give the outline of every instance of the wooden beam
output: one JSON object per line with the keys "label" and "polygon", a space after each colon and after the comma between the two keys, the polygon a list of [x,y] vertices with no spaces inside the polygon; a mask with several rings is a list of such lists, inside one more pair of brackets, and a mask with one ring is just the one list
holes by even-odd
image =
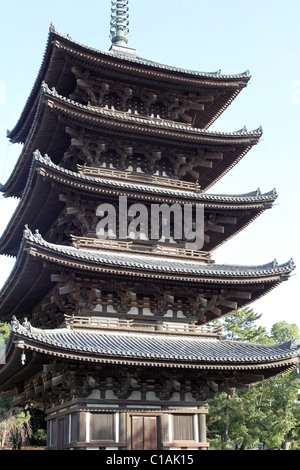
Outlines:
{"label": "wooden beam", "polygon": [[223,160],[223,156],[224,156],[222,152],[216,152],[214,153],[207,153],[203,155],[204,158],[212,160]]}
{"label": "wooden beam", "polygon": [[187,173],[188,174],[192,176],[197,180],[199,179],[200,173],[193,169],[192,170],[188,170]]}
{"label": "wooden beam", "polygon": [[222,226],[208,223],[205,227],[205,231],[211,231],[219,233],[223,233],[225,232],[225,228]]}
{"label": "wooden beam", "polygon": [[265,379],[265,376],[261,374],[257,374],[249,372],[239,372],[236,378],[239,383],[243,385],[248,384],[253,382],[262,381]]}
{"label": "wooden beam", "polygon": [[66,210],[67,215],[74,215],[78,214],[79,210],[78,208],[74,207],[68,207]]}
{"label": "wooden beam", "polygon": [[47,373],[49,372],[56,371],[60,370],[59,366],[58,366],[54,364],[44,364],[43,367],[43,373]]}
{"label": "wooden beam", "polygon": [[2,398],[9,398],[9,397],[18,395],[18,391],[17,387],[14,387],[14,388],[10,390],[2,391],[1,394]]}
{"label": "wooden beam", "polygon": [[226,307],[233,308],[231,309],[236,310],[238,307],[237,302],[230,301],[226,300],[219,300],[218,302],[218,306],[219,305]]}
{"label": "wooden beam", "polygon": [[204,105],[199,103],[200,102],[190,102],[188,106],[188,109],[190,109],[198,111],[204,111],[205,107]]}
{"label": "wooden beam", "polygon": [[56,377],[52,378],[51,383],[52,381],[52,386],[56,386],[62,383],[67,380],[67,375],[65,374],[61,374],[63,375],[60,375]]}
{"label": "wooden beam", "polygon": [[199,294],[198,294],[196,298],[196,299],[199,303],[201,305],[204,307],[206,307],[208,302],[208,300],[204,298],[204,293],[203,295]]}
{"label": "wooden beam", "polygon": [[198,323],[199,322],[203,324],[205,324],[207,321],[206,316],[202,314],[197,314]]}
{"label": "wooden beam", "polygon": [[218,317],[220,317],[222,314],[222,310],[218,308],[216,306],[212,307],[211,309],[208,309]]}
{"label": "wooden beam", "polygon": [[230,224],[235,225],[237,222],[237,218],[235,217],[217,216],[216,219],[216,223]]}
{"label": "wooden beam", "polygon": [[59,200],[60,202],[64,202],[67,203],[71,201],[71,199],[65,194],[59,194]]}
{"label": "wooden beam", "polygon": [[213,164],[212,162],[207,160],[201,159],[202,160],[197,160],[196,164],[195,165],[196,167],[201,166],[199,167],[212,168]]}
{"label": "wooden beam", "polygon": [[56,274],[51,274],[51,282],[66,282],[68,281],[68,277],[67,279],[64,275]]}
{"label": "wooden beam", "polygon": [[201,102],[206,103],[210,103],[214,102],[214,96],[212,95],[208,96],[200,96],[196,98],[196,102],[201,103]]}
{"label": "wooden beam", "polygon": [[186,122],[191,124],[193,119],[192,117],[184,113],[182,115],[181,113],[179,117],[185,121]]}
{"label": "wooden beam", "polygon": [[235,291],[229,291],[227,294],[228,297],[233,297],[241,299],[251,300],[252,296],[253,295],[249,292]]}
{"label": "wooden beam", "polygon": [[207,383],[210,388],[215,392],[218,392],[219,388],[218,384],[215,382],[211,380],[207,380]]}
{"label": "wooden beam", "polygon": [[68,286],[60,287],[59,290],[59,295],[63,295],[71,293],[75,290],[75,286],[74,285],[70,285]]}

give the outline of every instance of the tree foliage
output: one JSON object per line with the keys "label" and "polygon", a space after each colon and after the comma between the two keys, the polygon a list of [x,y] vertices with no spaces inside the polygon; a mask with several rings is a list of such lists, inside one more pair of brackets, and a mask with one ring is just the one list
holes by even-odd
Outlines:
{"label": "tree foliage", "polygon": [[10,324],[6,323],[1,323],[0,321],[0,344],[6,342],[9,336],[11,327],[10,328]]}
{"label": "tree foliage", "polygon": [[1,410],[0,419],[0,448],[3,448],[6,442],[9,441],[13,443],[14,448],[19,449],[23,443],[29,440],[32,434],[32,430],[30,422],[30,413],[20,408],[15,408],[8,410]]}
{"label": "tree foliage", "polygon": [[[26,442],[27,443],[34,446],[45,446],[47,441],[45,418],[44,412],[33,405],[25,405],[24,407],[12,408],[12,398],[3,398],[0,393],[0,449],[8,442],[12,443],[16,449]],[[0,323],[0,351],[1,353],[1,348],[7,341],[9,337],[11,326],[7,323]]]}
{"label": "tree foliage", "polygon": [[[236,390],[232,395],[218,394],[209,403],[208,434],[211,449],[236,450],[263,448],[273,450],[300,450],[300,402],[298,401],[299,377],[295,369],[285,374],[270,380],[251,386],[250,391]],[[224,322],[225,333],[228,338],[238,341],[248,341],[267,344],[274,343],[280,343],[292,340],[299,341],[300,337],[297,326],[282,322],[274,324],[269,335],[264,327],[256,326],[255,322],[260,319],[260,315],[256,314],[250,309],[244,309],[227,317]]]}

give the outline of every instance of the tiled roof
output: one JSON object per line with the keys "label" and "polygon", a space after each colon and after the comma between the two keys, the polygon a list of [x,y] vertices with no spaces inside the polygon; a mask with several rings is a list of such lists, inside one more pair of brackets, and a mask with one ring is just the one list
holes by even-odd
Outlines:
{"label": "tiled roof", "polygon": [[63,245],[57,245],[45,241],[37,231],[34,235],[28,227],[24,231],[24,240],[30,241],[55,253],[62,254],[75,259],[93,263],[104,266],[115,266],[130,269],[149,271],[153,273],[189,275],[229,278],[259,278],[263,278],[269,275],[282,275],[290,273],[294,268],[294,264],[293,260],[283,264],[279,265],[276,260],[267,264],[255,266],[220,265],[212,263],[210,264],[203,264],[193,260],[167,258],[154,255],[147,255],[136,253],[120,252],[105,250],[90,251]]}
{"label": "tiled roof", "polygon": [[95,48],[88,47],[74,40],[68,36],[65,36],[57,32],[54,26],[52,24],[50,28],[50,33],[52,32],[56,35],[58,40],[60,38],[67,41],[71,44],[76,45],[83,49],[87,52],[90,52],[110,57],[109,56],[118,58],[123,60],[127,62],[139,64],[145,66],[151,67],[173,72],[186,74],[193,75],[196,77],[211,78],[216,78],[220,80],[237,79],[250,79],[250,74],[249,70],[242,73],[236,74],[222,74],[220,69],[214,72],[204,72],[186,69],[178,67],[171,66],[146,59],[136,56],[118,53],[111,51],[101,51]]}
{"label": "tiled roof", "polygon": [[[124,281],[135,279],[151,289],[159,282],[161,286],[169,285],[170,281],[178,283],[185,289],[191,283],[191,289],[199,288],[209,292],[213,286],[218,292],[225,287],[230,288],[232,302],[220,307],[221,317],[237,307],[241,308],[256,300],[287,279],[294,268],[293,260],[283,264],[279,264],[275,261],[264,265],[252,266],[216,264],[212,262],[208,263],[191,258],[177,257],[172,257],[162,253],[147,254],[139,251],[124,251],[100,246],[96,249],[78,248],[72,246],[58,245],[45,241],[37,231],[34,234],[26,227],[14,267],[0,292],[0,315],[4,320],[13,315],[31,315],[31,309],[46,296],[53,287],[53,283],[49,274],[58,272],[62,269],[83,274],[90,278],[96,279],[105,276],[121,276]],[[215,320],[215,314],[212,310],[206,316],[206,321]],[[239,290],[248,294],[240,299]]]}
{"label": "tiled roof", "polygon": [[58,350],[63,354],[79,353],[85,355],[92,354],[95,360],[99,358],[109,359],[118,358],[151,361],[175,361],[185,364],[202,363],[235,365],[242,364],[250,365],[259,362],[260,364],[294,358],[296,363],[300,355],[300,346],[291,341],[283,344],[268,345],[238,342],[226,340],[207,340],[200,338],[182,338],[174,336],[167,337],[150,334],[120,332],[86,331],[70,330],[66,328],[51,330],[41,330],[28,326],[22,326],[16,321],[11,330],[29,341],[27,344]]}
{"label": "tiled roof", "polygon": [[261,193],[260,189],[243,194],[232,195],[218,194],[213,194],[187,191],[180,189],[167,188],[162,186],[136,182],[126,181],[118,179],[111,179],[100,176],[95,177],[81,174],[66,169],[61,166],[54,164],[48,156],[43,157],[39,151],[35,151],[33,159],[36,161],[51,169],[55,170],[63,175],[69,176],[82,182],[95,183],[109,187],[114,187],[120,189],[138,191],[142,193],[149,193],[172,197],[183,198],[198,201],[203,204],[208,203],[224,203],[231,204],[256,203],[273,202],[277,197],[277,193],[275,189],[265,193]]}
{"label": "tiled roof", "polygon": [[62,103],[68,104],[75,109],[86,111],[96,116],[113,119],[114,120],[128,124],[133,124],[146,125],[150,128],[157,128],[187,133],[187,135],[212,136],[218,138],[227,137],[250,137],[257,138],[261,137],[263,131],[261,125],[256,129],[249,131],[244,127],[236,131],[230,132],[225,132],[208,130],[195,127],[179,122],[149,117],[145,117],[138,115],[133,115],[127,112],[108,109],[101,107],[90,106],[81,104],[71,99],[61,95],[54,89],[50,89],[46,83],[42,83],[41,90],[41,95],[48,95],[51,97],[55,98]]}
{"label": "tiled roof", "polygon": [[23,149],[7,182],[1,187],[1,191],[6,191],[13,184],[19,171],[25,172],[30,164],[27,155],[36,149],[30,147],[37,137],[40,128],[38,122],[43,113],[50,110],[65,118],[76,121],[76,125],[82,121],[82,125],[86,126],[88,121],[92,126],[98,127],[103,131],[104,127],[107,131],[117,131],[127,135],[129,131],[138,139],[144,137],[162,139],[167,146],[170,142],[191,144],[199,146],[204,145],[241,145],[242,147],[235,157],[222,167],[222,171],[211,177],[212,181],[209,185],[206,180],[206,185],[210,186],[217,179],[237,163],[253,145],[257,144],[263,132],[261,127],[250,131],[244,128],[231,132],[212,131],[189,126],[183,123],[153,118],[146,118],[124,112],[84,105],[58,94],[54,89],[50,89],[44,82],[41,86],[34,116],[26,134]]}
{"label": "tiled roof", "polygon": [[[205,205],[205,211],[213,210],[230,211],[235,211],[238,222],[223,234],[216,234],[210,235],[210,240],[209,251],[214,249],[230,237],[243,229],[266,209],[270,208],[277,197],[276,189],[263,194],[259,189],[243,194],[233,195],[201,193],[197,191],[190,191],[182,189],[156,185],[138,181],[124,180],[102,176],[90,176],[67,170],[56,164],[47,156],[43,157],[39,151],[35,151],[26,184],[20,201],[8,224],[6,229],[0,238],[0,252],[16,255],[25,223],[31,225],[32,219],[43,235],[45,232],[45,223],[48,228],[61,209],[59,205],[56,209],[52,203],[47,204],[44,198],[49,196],[48,188],[52,181],[57,185],[57,192],[62,184],[69,189],[89,194],[91,198],[107,193],[116,197],[124,195],[137,198],[139,202],[143,200],[164,203],[178,203],[182,204],[186,201]],[[40,211],[45,209],[45,205],[52,211],[46,219]],[[28,205],[28,197],[32,200],[38,201],[38,204]],[[38,183],[43,180],[43,191]]]}
{"label": "tiled roof", "polygon": [[19,132],[24,123],[27,119],[31,109],[37,96],[40,85],[49,71],[48,68],[55,50],[60,50],[63,55],[68,54],[76,60],[82,61],[86,64],[90,63],[94,65],[105,63],[105,68],[124,69],[125,73],[131,73],[135,76],[138,70],[140,75],[153,80],[153,74],[157,73],[164,74],[164,80],[167,85],[171,77],[181,83],[190,82],[192,83],[199,82],[201,86],[211,86],[229,90],[229,94],[227,98],[227,103],[224,103],[221,110],[215,112],[218,116],[223,110],[235,97],[250,79],[250,75],[249,71],[237,74],[222,74],[220,70],[213,72],[200,72],[158,63],[144,58],[131,56],[126,54],[122,55],[111,51],[102,51],[89,47],[83,45],[57,32],[53,26],[51,25],[42,63],[37,77],[19,120],[13,130],[9,132],[9,137],[13,139]]}

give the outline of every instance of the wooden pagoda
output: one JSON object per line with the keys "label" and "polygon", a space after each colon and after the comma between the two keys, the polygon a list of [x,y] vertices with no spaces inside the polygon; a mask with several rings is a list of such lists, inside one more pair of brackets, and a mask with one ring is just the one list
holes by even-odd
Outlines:
{"label": "wooden pagoda", "polygon": [[[15,266],[0,294],[0,320],[13,323],[0,375],[0,387],[4,396],[16,396],[15,403],[34,402],[45,408],[48,427],[48,449],[207,449],[206,428],[206,401],[217,392],[246,387],[295,367],[299,360],[300,349],[292,343],[270,346],[226,341],[220,329],[206,324],[260,298],[287,278],[294,268],[292,261],[280,266],[276,261],[260,266],[217,265],[212,259],[212,252],[244,228],[273,204],[277,196],[275,190],[264,194],[258,190],[240,195],[212,195],[205,192],[232,168],[260,140],[261,129],[228,133],[214,132],[207,129],[247,84],[250,77],[248,72],[237,75],[202,73],[171,67],[140,58],[126,44],[126,28],[113,35],[111,51],[103,52],[86,47],[60,34],[51,26],[44,58],[36,81],[18,122],[8,136],[11,141],[25,144],[10,178],[1,188],[6,197],[20,197],[20,202],[0,241],[0,253],[16,257]],[[128,204],[142,203],[150,210],[151,204],[204,205],[204,243],[201,250],[191,249],[184,239],[140,237],[136,239],[114,237],[105,240],[96,236],[97,207],[105,202],[117,207],[119,196],[127,197]],[[123,20],[127,1],[123,3]]]}

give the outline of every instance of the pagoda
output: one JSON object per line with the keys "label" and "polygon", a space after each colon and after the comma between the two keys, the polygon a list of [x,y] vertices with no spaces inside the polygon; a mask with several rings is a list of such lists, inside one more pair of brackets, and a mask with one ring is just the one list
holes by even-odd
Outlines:
{"label": "pagoda", "polygon": [[[207,449],[206,424],[207,400],[219,392],[239,389],[286,372],[299,364],[300,348],[292,342],[276,345],[250,344],[226,340],[220,328],[210,323],[259,299],[288,278],[294,267],[293,260],[281,265],[275,261],[259,266],[218,265],[212,258],[214,250],[238,233],[272,206],[277,197],[276,191],[261,193],[258,189],[241,195],[207,194],[208,190],[235,165],[259,142],[263,130],[248,131],[244,128],[232,133],[213,132],[208,128],[248,84],[250,72],[232,75],[196,72],[164,65],[139,57],[134,49],[128,47],[128,1],[112,0],[111,49],[105,52],[86,47],[60,34],[51,25],[43,61],[35,83],[16,126],[8,134],[11,143],[23,143],[23,149],[9,179],[1,188],[5,197],[18,197],[20,202],[0,240],[0,254],[16,257],[15,266],[0,293],[0,320],[11,322],[11,332],[0,371],[0,389],[3,396],[15,396],[14,403],[36,403],[45,409],[48,429],[47,450],[74,449],[130,450],[163,449]],[[128,229],[138,225],[132,211],[142,206],[149,215],[153,206],[168,207],[193,207],[191,227],[195,227],[196,210],[202,208],[202,246],[195,246],[186,232],[178,238],[173,222],[168,233],[164,232],[166,217],[160,214],[156,220],[159,231],[155,236],[150,216],[146,225],[140,224],[138,237]],[[98,208],[109,207],[115,209],[116,219],[104,235],[99,228],[102,213]],[[120,200],[126,203],[124,213],[120,209]],[[123,214],[127,217],[124,235]]]}

